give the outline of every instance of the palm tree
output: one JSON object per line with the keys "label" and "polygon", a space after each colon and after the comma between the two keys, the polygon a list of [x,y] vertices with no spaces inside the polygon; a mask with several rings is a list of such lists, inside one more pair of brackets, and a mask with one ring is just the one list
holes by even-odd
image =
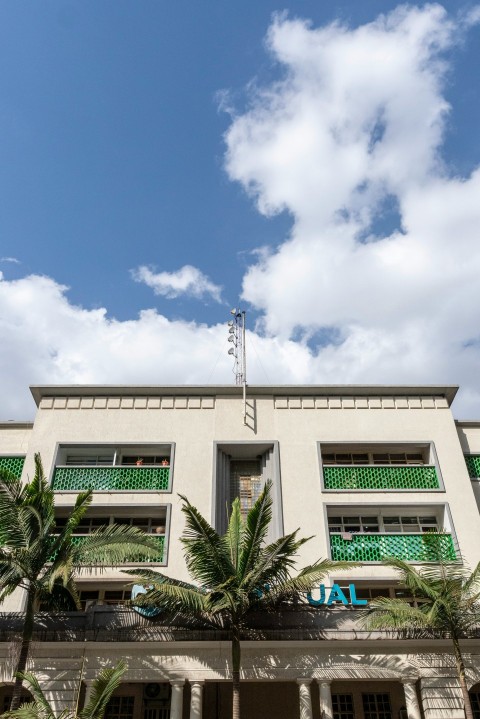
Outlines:
{"label": "palm tree", "polygon": [[182,510],[186,516],[186,528],[182,539],[186,564],[195,585],[176,580],[154,571],[125,570],[138,577],[138,581],[152,588],[136,600],[140,606],[154,607],[177,618],[203,622],[209,626],[228,630],[231,642],[233,698],[232,719],[240,719],[241,632],[248,627],[248,616],[254,611],[276,608],[284,601],[309,591],[330,572],[349,568],[356,565],[347,562],[319,561],[302,569],[297,575],[292,575],[298,549],[311,538],[297,538],[298,529],[266,546],[265,541],[272,516],[271,485],[269,481],[244,522],[242,518],[239,499],[234,500],[226,534],[221,537],[186,497],[179,495],[183,503]]}
{"label": "palm tree", "polygon": [[119,687],[123,675],[126,669],[126,664],[121,660],[113,669],[104,668],[93,682],[90,696],[87,705],[79,712],[66,709],[56,716],[50,703],[44,694],[35,675],[28,673],[23,674],[22,678],[26,683],[32,697],[34,701],[22,704],[18,709],[8,711],[2,715],[2,719],[103,719],[106,707],[114,691]]}
{"label": "palm tree", "polygon": [[40,457],[39,453],[35,457],[35,473],[33,479],[24,485],[9,472],[0,471],[0,515],[2,519],[0,527],[0,603],[20,587],[26,592],[25,614],[19,658],[16,667],[16,677],[10,710],[16,710],[20,703],[23,676],[27,663],[34,626],[34,612],[41,603],[49,610],[81,609],[75,581],[75,571],[81,564],[116,565],[131,560],[133,554],[135,562],[158,553],[158,547],[153,539],[137,528],[129,526],[110,525],[102,527],[78,540],[73,534],[90,506],[92,499],[92,490],[79,493],[65,526],[57,531],[55,523],[55,494],[45,478]]}
{"label": "palm tree", "polygon": [[439,561],[435,566],[426,566],[418,569],[399,559],[392,559],[385,563],[399,574],[400,582],[419,603],[413,607],[404,600],[381,597],[371,601],[363,624],[369,629],[423,629],[432,630],[451,639],[458,677],[463,696],[466,719],[474,719],[465,674],[465,665],[459,639],[469,635],[480,623],[480,562],[471,573],[463,567]]}

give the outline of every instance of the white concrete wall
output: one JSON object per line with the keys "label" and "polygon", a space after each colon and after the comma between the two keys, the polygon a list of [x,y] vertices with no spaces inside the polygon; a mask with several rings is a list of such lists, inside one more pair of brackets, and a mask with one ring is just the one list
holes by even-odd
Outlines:
{"label": "white concrete wall", "polygon": [[[480,519],[451,412],[443,398],[325,398],[312,396],[299,398],[255,397],[256,431],[243,424],[241,397],[222,396],[199,398],[132,398],[126,388],[124,398],[44,398],[36,418],[25,467],[25,476],[32,471],[34,452],[40,451],[47,472],[51,473],[57,443],[141,442],[176,443],[172,493],[108,493],[108,501],[119,506],[148,506],[172,502],[169,559],[166,573],[186,579],[180,540],[184,524],[177,493],[185,494],[207,517],[211,517],[212,502],[214,442],[279,442],[285,533],[299,527],[302,534],[316,537],[302,549],[300,563],[308,563],[328,554],[328,538],[324,518],[325,504],[346,503],[368,508],[391,504],[417,505],[437,503],[448,504],[461,553],[472,566],[480,559]],[[445,486],[445,492],[322,492],[317,444],[319,442],[433,442]],[[355,578],[383,578],[390,576],[384,567],[371,565],[355,571]],[[66,493],[58,497],[59,505],[69,505],[73,496]],[[100,492],[93,503],[105,503],[106,495]]]}
{"label": "white concrete wall", "polygon": [[27,453],[29,446],[33,428],[26,423],[20,423],[12,422],[10,423],[0,422],[0,455],[23,455]]}

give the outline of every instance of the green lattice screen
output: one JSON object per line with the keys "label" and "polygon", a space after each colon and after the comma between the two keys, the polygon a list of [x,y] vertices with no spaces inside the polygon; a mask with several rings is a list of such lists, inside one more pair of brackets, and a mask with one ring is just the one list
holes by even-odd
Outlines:
{"label": "green lattice screen", "polygon": [[169,486],[170,472],[170,467],[130,467],[97,466],[93,467],[59,467],[55,468],[52,484],[54,490],[75,490],[82,491],[88,489],[92,489],[96,491],[114,490],[167,490]]}
{"label": "green lattice screen", "polygon": [[363,490],[406,489],[438,489],[440,485],[435,466],[363,466],[341,465],[331,466],[327,465],[323,468],[325,489],[340,490],[354,490],[359,489]]}
{"label": "green lattice screen", "polygon": [[332,559],[339,561],[374,562],[382,561],[389,557],[394,557],[405,561],[424,562],[447,561],[455,561],[457,557],[452,537],[448,534],[425,533],[421,534],[371,534],[352,534],[352,540],[344,539],[341,534],[330,534],[330,540]]}
{"label": "green lattice screen", "polygon": [[[159,563],[163,562],[165,545],[165,536],[148,536],[159,546],[159,552],[158,556],[145,559],[140,553],[133,552],[126,561],[126,563]],[[86,539],[85,535],[72,536],[72,543],[79,544]],[[53,554],[50,559],[53,559]]]}
{"label": "green lattice screen", "polygon": [[0,469],[6,470],[10,472],[18,478],[21,476],[23,469],[25,458],[24,456],[4,456],[0,458]]}
{"label": "green lattice screen", "polygon": [[480,455],[466,455],[465,459],[468,471],[471,478],[480,478]]}

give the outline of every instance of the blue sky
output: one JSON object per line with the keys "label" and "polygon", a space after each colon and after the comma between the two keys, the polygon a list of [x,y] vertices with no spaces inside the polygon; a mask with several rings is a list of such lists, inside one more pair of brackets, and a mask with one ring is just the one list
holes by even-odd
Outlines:
{"label": "blue sky", "polygon": [[[331,3],[299,1],[287,6],[264,0],[197,3],[183,1],[17,2],[0,4],[0,249],[3,292],[0,316],[4,339],[0,355],[4,418],[33,413],[26,386],[29,382],[195,382],[231,380],[228,359],[218,360],[229,305],[239,302],[248,309],[252,348],[252,382],[459,382],[466,387],[461,409],[467,414],[480,415],[477,347],[475,265],[463,274],[461,261],[447,278],[431,258],[441,257],[450,269],[458,237],[447,235],[437,248],[419,219],[424,205],[434,221],[447,203],[470,221],[462,231],[463,255],[478,254],[475,188],[469,183],[480,161],[479,16],[474,3],[403,6],[383,1]],[[389,267],[398,261],[407,283],[375,285],[380,261]],[[419,138],[419,148],[396,176],[395,164],[413,144],[407,133]],[[429,269],[427,297],[416,275],[424,260]],[[151,363],[128,347],[137,332]],[[393,58],[390,76],[377,73],[379,56]],[[359,289],[351,285],[352,262],[365,277]],[[462,326],[451,342],[444,341],[452,324]],[[406,303],[404,288],[411,284],[415,307]],[[299,109],[314,99],[320,102],[302,117]],[[324,146],[323,131],[336,137],[333,146]],[[336,272],[346,286],[328,286]],[[364,75],[356,77],[360,57],[366,64]],[[459,226],[449,215],[441,227]],[[417,127],[431,114],[432,119],[417,134]],[[316,42],[330,49],[321,57]]]}

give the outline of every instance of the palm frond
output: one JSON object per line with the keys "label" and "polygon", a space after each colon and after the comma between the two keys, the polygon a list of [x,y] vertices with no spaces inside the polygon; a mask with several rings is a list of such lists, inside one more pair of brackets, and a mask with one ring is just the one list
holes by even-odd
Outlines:
{"label": "palm frond", "polygon": [[25,494],[25,487],[22,483],[21,480],[9,471],[5,469],[0,469],[0,492],[7,491],[17,504],[19,507],[23,503],[22,498]]}
{"label": "palm frond", "polygon": [[161,584],[156,585],[145,594],[141,594],[133,601],[133,605],[153,607],[170,614],[179,614],[193,619],[206,617],[209,615],[208,596],[198,588],[186,587],[165,582]]}
{"label": "palm frond", "polygon": [[106,707],[113,693],[120,685],[127,666],[124,661],[119,661],[114,668],[106,668],[101,671],[93,682],[90,698],[83,710],[79,712],[79,719],[103,719]]}
{"label": "palm frond", "polygon": [[22,488],[19,480],[9,473],[3,471],[0,475],[0,515],[2,518],[0,529],[0,539],[2,546],[14,549],[27,546],[28,529],[28,525],[25,518],[25,513],[21,511],[21,504],[18,503],[22,496]]}
{"label": "palm frond", "polygon": [[305,567],[296,575],[277,585],[274,584],[270,592],[266,595],[265,599],[271,602],[277,602],[301,594],[307,593],[327,576],[335,572],[343,571],[347,571],[359,565],[351,562],[340,562],[324,559]]}
{"label": "palm frond", "polygon": [[431,581],[432,577],[428,573],[432,570],[428,567],[420,570],[404,561],[396,558],[389,558],[385,561],[385,565],[394,569],[398,574],[400,583],[408,589],[412,596],[417,596],[427,598],[434,602],[438,595],[436,584]]}
{"label": "palm frond", "polygon": [[289,535],[283,536],[273,543],[262,549],[252,571],[243,578],[242,585],[246,587],[259,588],[263,587],[268,584],[270,586],[285,582],[290,576],[290,574],[296,563],[296,555],[299,549],[309,538],[296,540],[297,530]]}
{"label": "palm frond", "polygon": [[51,586],[46,587],[43,583],[37,594],[37,599],[44,607],[44,611],[74,611],[80,609],[80,604],[77,591],[72,579],[67,586],[61,581],[57,581]]}
{"label": "palm frond", "polygon": [[230,556],[232,567],[236,573],[238,569],[241,546],[241,542],[243,523],[239,498],[237,497],[233,502],[227,531],[225,536],[225,540]]}
{"label": "palm frond", "polygon": [[189,589],[199,589],[197,586],[191,583],[184,582],[168,576],[159,571],[146,568],[134,568],[130,569],[122,569],[123,573],[128,574],[135,577],[135,581],[132,583],[144,585],[152,585],[168,583]]}
{"label": "palm frond", "polygon": [[415,607],[400,599],[393,599],[385,597],[378,597],[370,602],[366,614],[360,619],[360,623],[368,630],[393,630],[413,628],[436,628],[436,623],[428,613],[428,608],[423,609]]}
{"label": "palm frond", "polygon": [[480,586],[480,562],[479,562],[464,583],[464,587],[467,593],[478,590]]}
{"label": "palm frond", "polygon": [[14,711],[5,713],[3,717],[10,717],[18,719],[56,719],[52,706],[46,697],[41,687],[37,678],[34,674],[25,672],[18,675],[26,685],[34,701],[31,703],[26,703]]}
{"label": "palm frond", "polygon": [[262,492],[252,508],[248,513],[242,534],[242,543],[238,569],[239,576],[244,578],[254,567],[267,535],[272,516],[272,501],[270,492],[272,483],[269,479]]}
{"label": "palm frond", "polygon": [[74,566],[86,564],[105,565],[117,565],[127,562],[140,561],[144,558],[156,558],[159,553],[159,547],[155,540],[154,535],[150,535],[135,526],[113,524],[100,527],[96,531],[82,537],[78,544],[72,544],[70,551],[71,561]]}
{"label": "palm frond", "polygon": [[221,537],[194,506],[184,496],[179,495],[183,503],[182,510],[186,517],[186,527],[182,540],[187,568],[194,579],[203,585],[210,586],[225,581],[234,571],[229,553],[226,549],[225,543]]}
{"label": "palm frond", "polygon": [[73,509],[70,514],[65,525],[59,533],[52,544],[51,551],[52,556],[63,555],[70,550],[71,540],[72,535],[77,528],[81,520],[84,516],[91,504],[92,498],[92,491],[88,490],[77,495]]}
{"label": "palm frond", "polygon": [[40,454],[36,453],[34,456],[35,470],[33,479],[25,485],[25,495],[24,504],[35,507],[40,513],[43,519],[44,526],[53,525],[54,521],[55,507],[55,496],[53,490],[49,485],[45,476]]}

